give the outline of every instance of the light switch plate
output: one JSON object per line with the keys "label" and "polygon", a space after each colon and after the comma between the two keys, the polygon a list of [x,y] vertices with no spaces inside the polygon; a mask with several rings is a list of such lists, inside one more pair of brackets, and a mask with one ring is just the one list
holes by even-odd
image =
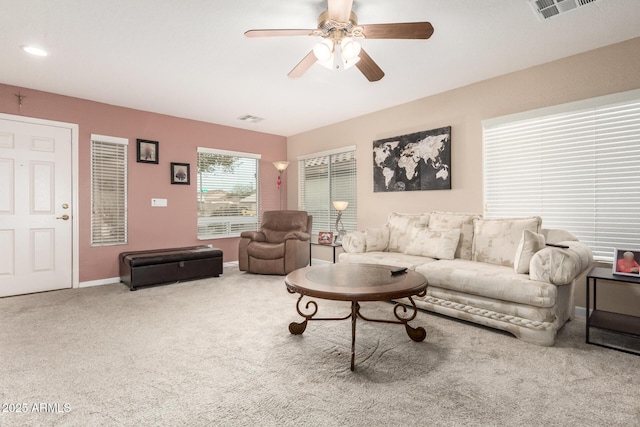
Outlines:
{"label": "light switch plate", "polygon": [[152,198],[151,201],[151,206],[154,207],[167,207],[167,199],[157,198]]}

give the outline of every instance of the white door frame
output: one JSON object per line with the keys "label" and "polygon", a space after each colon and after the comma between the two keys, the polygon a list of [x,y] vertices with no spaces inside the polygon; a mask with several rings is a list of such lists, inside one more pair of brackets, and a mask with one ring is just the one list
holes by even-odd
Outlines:
{"label": "white door frame", "polygon": [[72,185],[72,213],[71,217],[72,223],[72,288],[79,288],[79,205],[78,185],[79,179],[78,175],[79,167],[79,157],[78,153],[79,133],[79,125],[77,124],[47,120],[29,117],[0,113],[0,119],[22,122],[30,124],[44,125],[69,129],[71,132],[71,141],[72,145],[71,150],[72,157],[71,161]]}

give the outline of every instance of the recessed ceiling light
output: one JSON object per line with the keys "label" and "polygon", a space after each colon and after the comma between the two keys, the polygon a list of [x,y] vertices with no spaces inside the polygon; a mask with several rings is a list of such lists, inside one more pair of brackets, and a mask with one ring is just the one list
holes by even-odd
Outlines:
{"label": "recessed ceiling light", "polygon": [[48,56],[48,54],[44,49],[34,46],[22,46],[22,49],[26,52],[33,55],[38,56]]}

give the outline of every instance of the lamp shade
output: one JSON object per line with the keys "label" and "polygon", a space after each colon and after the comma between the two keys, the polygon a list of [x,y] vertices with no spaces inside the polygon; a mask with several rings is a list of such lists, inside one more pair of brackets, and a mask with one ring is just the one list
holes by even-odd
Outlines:
{"label": "lamp shade", "polygon": [[313,49],[313,52],[318,61],[323,62],[327,61],[331,58],[334,48],[333,42],[329,39],[325,39],[315,45]]}
{"label": "lamp shade", "polygon": [[279,171],[282,172],[286,170],[289,164],[289,162],[285,161],[276,161],[278,162],[273,162],[274,167]]}
{"label": "lamp shade", "polygon": [[349,202],[345,201],[333,201],[333,205],[335,209],[339,211],[343,211],[346,210],[349,204]]}
{"label": "lamp shade", "polygon": [[343,58],[345,62],[352,61],[360,55],[361,48],[360,44],[356,41],[348,37],[346,37],[341,40],[341,51]]}

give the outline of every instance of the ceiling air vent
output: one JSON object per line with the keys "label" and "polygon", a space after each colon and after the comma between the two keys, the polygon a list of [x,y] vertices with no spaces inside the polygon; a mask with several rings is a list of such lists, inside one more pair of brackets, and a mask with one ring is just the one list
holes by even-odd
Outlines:
{"label": "ceiling air vent", "polygon": [[547,19],[566,12],[596,1],[597,0],[529,0],[529,1],[537,15],[541,20]]}
{"label": "ceiling air vent", "polygon": [[263,118],[247,114],[239,117],[236,119],[238,120],[251,123],[257,123],[265,119]]}

